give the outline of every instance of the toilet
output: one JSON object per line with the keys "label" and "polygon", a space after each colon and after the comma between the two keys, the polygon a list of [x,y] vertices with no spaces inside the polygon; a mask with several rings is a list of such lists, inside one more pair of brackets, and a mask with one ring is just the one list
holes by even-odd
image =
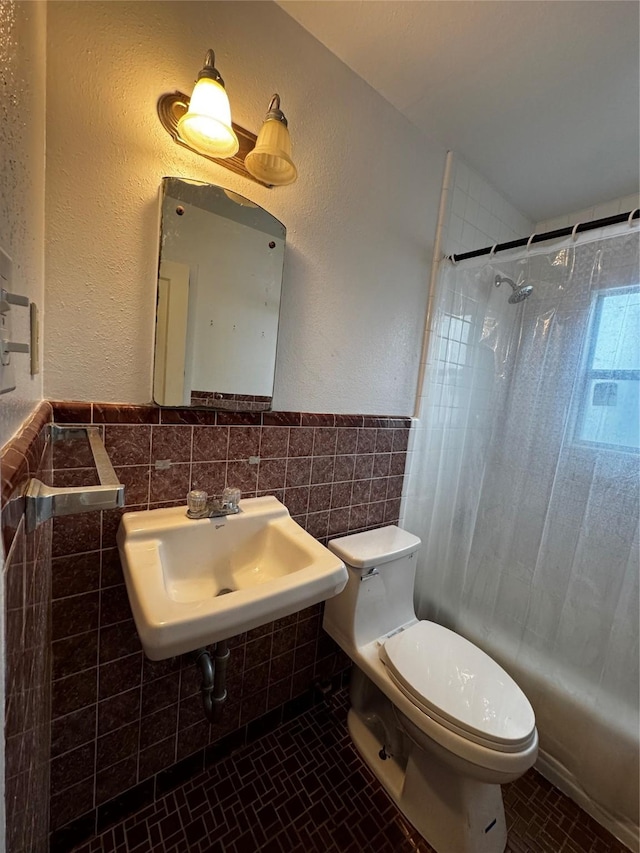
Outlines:
{"label": "toilet", "polygon": [[332,540],[328,546],[347,566],[348,580],[343,592],[325,602],[323,627],[354,662],[347,727],[357,750],[404,815],[438,853],[503,853],[507,839],[501,784],[518,779],[537,760],[538,740],[533,709],[521,689],[493,659],[464,638],[436,623],[416,619],[413,603],[416,556],[421,544],[420,539],[394,525]]}

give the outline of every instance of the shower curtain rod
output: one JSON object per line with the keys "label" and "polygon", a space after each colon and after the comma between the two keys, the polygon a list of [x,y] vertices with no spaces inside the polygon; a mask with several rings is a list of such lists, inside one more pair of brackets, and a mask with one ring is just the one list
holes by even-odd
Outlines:
{"label": "shower curtain rod", "polygon": [[632,220],[640,218],[640,208],[611,216],[553,230],[507,242],[459,254],[449,255],[445,257],[455,263],[464,260],[478,257],[498,252],[558,238],[608,226],[623,223],[627,220],[630,225]]}

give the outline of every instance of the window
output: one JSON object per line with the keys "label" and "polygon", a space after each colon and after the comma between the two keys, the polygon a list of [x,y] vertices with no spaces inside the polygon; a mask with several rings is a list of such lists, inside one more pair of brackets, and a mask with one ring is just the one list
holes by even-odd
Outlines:
{"label": "window", "polygon": [[638,450],[640,446],[640,287],[604,291],[595,298],[594,313],[585,374],[575,435],[579,441],[620,450]]}

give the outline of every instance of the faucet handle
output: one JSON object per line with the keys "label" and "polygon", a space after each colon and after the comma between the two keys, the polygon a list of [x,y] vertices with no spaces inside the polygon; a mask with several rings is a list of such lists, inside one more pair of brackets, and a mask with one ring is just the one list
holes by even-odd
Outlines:
{"label": "faucet handle", "polygon": [[191,490],[187,496],[187,504],[189,513],[197,514],[202,513],[206,510],[208,497],[207,492],[203,490]]}
{"label": "faucet handle", "polygon": [[225,508],[234,510],[238,509],[239,500],[241,499],[241,490],[234,487],[226,487],[222,494],[222,504]]}

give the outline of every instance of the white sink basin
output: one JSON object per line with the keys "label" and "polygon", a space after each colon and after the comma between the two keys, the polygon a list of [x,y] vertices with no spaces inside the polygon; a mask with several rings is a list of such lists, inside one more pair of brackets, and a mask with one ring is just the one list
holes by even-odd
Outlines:
{"label": "white sink basin", "polygon": [[135,623],[146,655],[153,660],[168,658],[232,636],[305,608],[340,593],[346,584],[347,572],[341,561],[292,520],[286,507],[273,496],[241,500],[239,514],[220,518],[193,520],[186,518],[186,506],[124,514],[116,537]]}

